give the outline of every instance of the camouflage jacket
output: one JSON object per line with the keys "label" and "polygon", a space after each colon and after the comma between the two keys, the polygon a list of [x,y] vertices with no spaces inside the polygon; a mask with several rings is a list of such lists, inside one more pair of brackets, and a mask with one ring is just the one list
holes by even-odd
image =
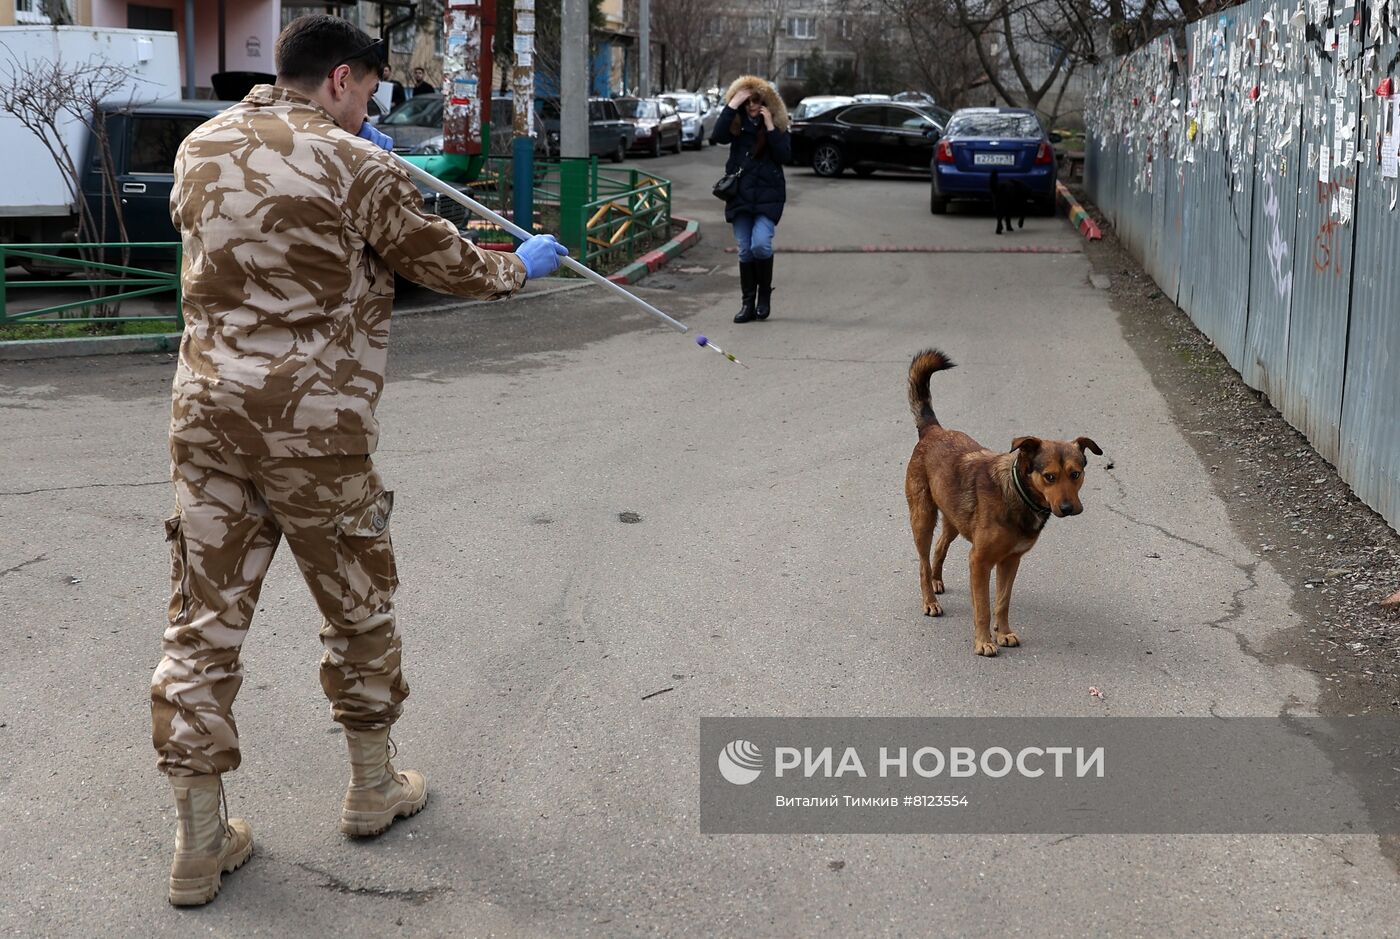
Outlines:
{"label": "camouflage jacket", "polygon": [[386,152],[339,128],[323,109],[297,91],[261,84],[237,105],[196,129],[178,149],[170,212],[183,241],[182,308],[186,323],[173,390],[171,437],[191,445],[250,455],[294,457],[372,453],[378,441],[375,407],[383,387],[395,272],[434,289],[466,297],[492,299],[512,294],[526,282],[524,264],[512,253],[480,250],[462,238],[452,223],[423,212],[420,192]]}

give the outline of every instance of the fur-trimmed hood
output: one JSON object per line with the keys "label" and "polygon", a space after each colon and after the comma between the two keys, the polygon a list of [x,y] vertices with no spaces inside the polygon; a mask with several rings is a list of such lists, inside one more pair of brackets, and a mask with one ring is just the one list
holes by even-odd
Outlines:
{"label": "fur-trimmed hood", "polygon": [[790,118],[786,107],[775,87],[769,82],[757,76],[751,75],[744,75],[735,79],[730,85],[724,95],[723,102],[726,106],[738,92],[746,89],[759,98],[772,114],[775,130],[788,131],[790,126]]}

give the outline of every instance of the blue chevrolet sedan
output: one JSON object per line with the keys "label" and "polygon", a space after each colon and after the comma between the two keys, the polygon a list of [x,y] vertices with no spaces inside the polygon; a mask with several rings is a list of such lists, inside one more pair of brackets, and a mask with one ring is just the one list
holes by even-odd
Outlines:
{"label": "blue chevrolet sedan", "polygon": [[1052,144],[1035,113],[1031,110],[1008,108],[966,108],[955,112],[933,151],[930,212],[943,215],[951,198],[990,199],[990,173],[997,170],[999,179],[1018,181],[1027,187],[1030,196],[1042,211],[1054,211],[1056,163]]}

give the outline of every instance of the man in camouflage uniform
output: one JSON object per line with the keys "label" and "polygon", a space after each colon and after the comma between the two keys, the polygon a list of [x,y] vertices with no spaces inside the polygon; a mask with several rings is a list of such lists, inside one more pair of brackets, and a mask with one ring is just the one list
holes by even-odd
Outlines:
{"label": "man in camouflage uniform", "polygon": [[170,209],[183,241],[182,302],[186,326],[173,388],[171,454],[177,513],[165,523],[172,559],[172,588],[161,662],[152,680],[153,737],[160,769],[172,778],[179,820],[169,899],[178,906],[206,903],[218,893],[221,877],[252,855],[251,831],[243,820],[220,818],[221,774],[238,768],[241,756],[231,707],[242,680],[240,653],[276,545],[285,537],[324,619],[321,683],[350,746],[351,778],[340,829],[350,835],[375,835],[427,803],[426,781],[415,771],[396,772],[390,762],[388,734],[409,691],[400,668],[401,643],[391,601],[398,582],[389,529],[394,500],[370,460],[377,443],[376,403],[383,388],[395,272],[440,291],[482,299],[510,296],[530,277],[553,272],[564,249],[548,234],[531,238],[513,254],[479,250],[450,223],[423,212],[421,195],[364,121],[378,78],[380,45],[344,20],[311,14],[289,24],[277,41],[278,83],[258,86],[240,103],[194,131],[179,149]]}

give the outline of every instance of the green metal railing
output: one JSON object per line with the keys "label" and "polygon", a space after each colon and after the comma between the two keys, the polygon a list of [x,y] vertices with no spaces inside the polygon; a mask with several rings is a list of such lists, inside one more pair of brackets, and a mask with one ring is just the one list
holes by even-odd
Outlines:
{"label": "green metal railing", "polygon": [[[176,242],[146,242],[126,244],[0,244],[0,324],[37,323],[45,325],[169,321],[184,327],[180,312],[180,244]],[[521,227],[555,231],[574,257],[604,273],[620,268],[671,237],[671,181],[636,169],[601,169],[596,158],[536,162],[532,184],[537,217]],[[497,211],[510,212],[512,165],[508,158],[489,158],[479,178],[469,184],[473,197]],[[170,291],[173,301],[170,314],[134,316],[108,315],[72,316],[73,311],[111,312],[123,302]],[[172,271],[83,259],[82,253],[98,258],[109,258],[125,249],[169,250],[174,262]],[[82,290],[90,295],[33,309],[12,310],[14,294],[21,289]],[[81,272],[89,276],[60,279],[10,278],[4,271],[17,261],[43,270]],[[509,236],[491,231],[494,226],[476,219],[458,224],[474,228],[484,243],[510,242]]]}
{"label": "green metal railing", "polygon": [[671,233],[671,182],[631,169],[627,180],[611,180],[612,186],[599,186],[593,199],[583,204],[582,214],[585,219],[586,257],[588,265],[610,267],[620,263],[630,262],[668,239]]}
{"label": "green metal railing", "polygon": [[[569,248],[571,254],[596,270],[607,270],[624,265],[671,238],[671,181],[636,169],[601,168],[596,158],[535,162],[532,190],[540,227],[553,230]],[[509,187],[512,176],[512,162],[509,158],[488,158],[484,172],[472,186],[474,197],[498,211],[509,211],[512,202]]]}
{"label": "green metal railing", "polygon": [[[104,243],[0,244],[0,325],[37,322],[46,325],[170,321],[183,328],[180,306],[180,242],[143,242],[139,243]],[[124,301],[168,292],[173,292],[173,312],[163,315],[125,316],[69,316],[70,311],[112,308]],[[171,272],[82,258],[83,252],[101,258],[129,249],[160,249],[172,251],[175,269]],[[18,290],[41,288],[88,291],[92,296],[21,311],[11,311],[12,293]],[[105,276],[53,279],[11,279],[7,268],[16,262],[45,271],[93,272]],[[120,288],[108,294],[107,288]]]}

